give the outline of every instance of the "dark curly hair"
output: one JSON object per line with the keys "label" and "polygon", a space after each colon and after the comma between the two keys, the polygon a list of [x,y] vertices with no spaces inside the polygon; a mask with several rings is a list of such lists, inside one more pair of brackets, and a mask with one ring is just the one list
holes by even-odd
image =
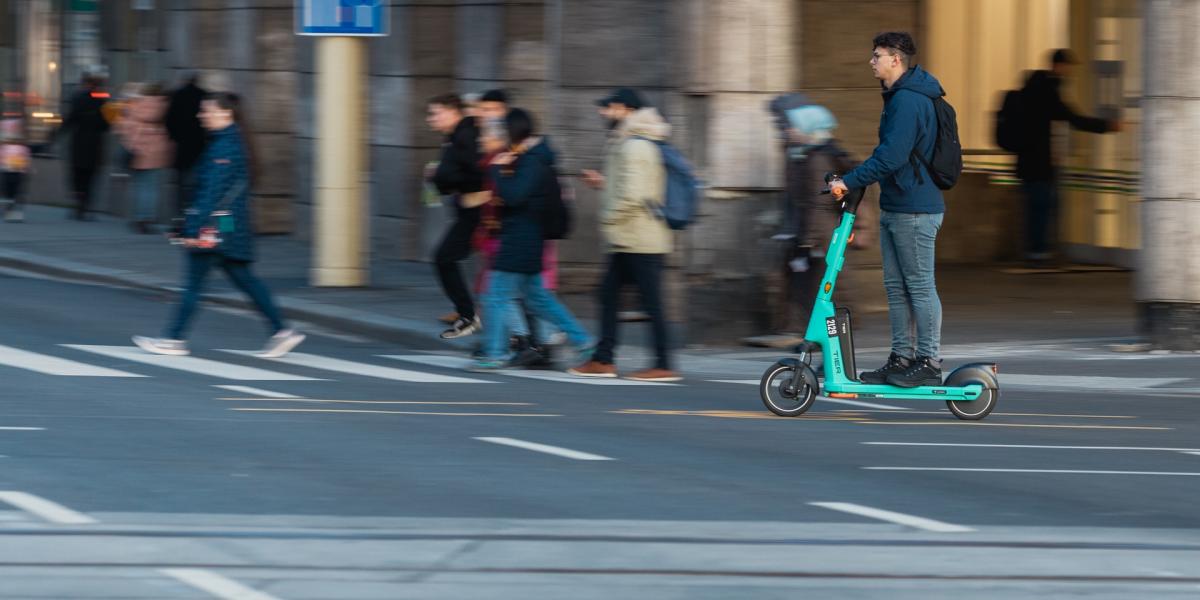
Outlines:
{"label": "dark curly hair", "polygon": [[885,48],[898,55],[903,63],[906,67],[910,66],[912,57],[917,54],[917,48],[915,42],[910,34],[906,32],[884,32],[875,36],[872,43],[872,48]]}

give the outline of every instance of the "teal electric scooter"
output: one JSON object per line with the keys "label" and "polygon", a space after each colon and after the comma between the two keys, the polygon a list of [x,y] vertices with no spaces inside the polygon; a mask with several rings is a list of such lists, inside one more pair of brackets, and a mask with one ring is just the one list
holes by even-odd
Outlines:
{"label": "teal electric scooter", "polygon": [[[994,363],[974,363],[960,367],[949,374],[942,385],[907,388],[883,384],[867,384],[860,381],[856,370],[850,313],[849,309],[834,307],[832,294],[843,265],[857,211],[865,192],[864,188],[847,191],[842,200],[842,220],[834,233],[826,256],[827,268],[815,301],[803,343],[794,349],[801,357],[780,359],[765,372],[760,383],[760,395],[767,408],[778,416],[799,416],[811,408],[822,386],[811,364],[812,353],[819,350],[824,356],[824,393],[829,398],[854,399],[927,400],[945,401],[950,411],[960,419],[975,420],[985,418],[994,408],[999,398],[998,368]],[[831,174],[826,176],[827,183],[840,177]]]}

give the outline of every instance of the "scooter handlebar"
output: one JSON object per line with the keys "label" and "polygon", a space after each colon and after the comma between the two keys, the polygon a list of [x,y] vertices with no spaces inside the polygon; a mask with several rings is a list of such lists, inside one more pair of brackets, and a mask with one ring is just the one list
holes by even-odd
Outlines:
{"label": "scooter handlebar", "polygon": [[[865,193],[865,188],[851,188],[841,197],[842,207],[843,210],[852,214],[856,213]],[[824,179],[826,183],[831,183],[835,181],[841,181],[841,176],[836,173],[830,172],[825,174]],[[819,192],[823,195],[832,193],[831,187],[826,187]]]}

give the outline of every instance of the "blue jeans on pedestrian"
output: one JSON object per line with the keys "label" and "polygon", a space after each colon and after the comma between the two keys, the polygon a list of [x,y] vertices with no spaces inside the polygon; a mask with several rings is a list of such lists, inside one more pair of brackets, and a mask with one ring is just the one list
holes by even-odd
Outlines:
{"label": "blue jeans on pedestrian", "polygon": [[943,222],[943,213],[905,213],[882,211],[880,219],[880,238],[884,283],[888,300],[893,352],[910,359],[922,357],[939,359],[942,310],[935,283],[935,246],[937,234]]}
{"label": "blue jeans on pedestrian", "polygon": [[1027,258],[1034,260],[1043,260],[1051,257],[1051,235],[1058,211],[1058,187],[1056,181],[1024,181],[1023,185],[1026,196],[1026,246]]}
{"label": "blue jeans on pedestrian", "polygon": [[133,215],[135,221],[144,222],[152,222],[157,220],[158,212],[158,202],[161,183],[161,169],[146,169],[144,170],[134,170],[133,175],[134,199],[135,201]]}
{"label": "blue jeans on pedestrian", "polygon": [[[529,274],[501,271],[492,271],[488,274],[489,285],[483,300],[486,314],[496,315],[507,314],[522,296],[530,313],[535,317],[546,319],[565,332],[570,343],[581,348],[592,346],[592,339],[566,307],[548,290],[544,288],[540,274]],[[489,360],[503,360],[507,353],[508,326],[505,319],[484,319],[484,355]]]}
{"label": "blue jeans on pedestrian", "polygon": [[187,264],[185,288],[174,318],[166,332],[166,338],[176,340],[183,340],[190,321],[196,310],[208,272],[215,266],[221,267],[234,285],[247,294],[269,323],[272,335],[285,328],[284,323],[266,287],[251,271],[249,262],[229,259],[216,252],[206,252],[188,251],[186,260]]}

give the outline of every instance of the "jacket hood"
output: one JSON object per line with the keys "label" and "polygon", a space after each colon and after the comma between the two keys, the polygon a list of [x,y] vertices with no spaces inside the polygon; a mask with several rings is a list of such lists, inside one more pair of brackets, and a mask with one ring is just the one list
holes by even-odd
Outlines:
{"label": "jacket hood", "polygon": [[620,131],[622,136],[636,136],[658,141],[666,139],[670,133],[670,126],[655,108],[650,107],[637,110],[624,119]]}
{"label": "jacket hood", "polygon": [[557,157],[555,151],[550,147],[548,138],[543,136],[539,136],[530,139],[526,145],[528,149],[523,154],[536,158],[548,166],[555,166]]}
{"label": "jacket hood", "polygon": [[920,93],[932,99],[946,95],[939,81],[932,75],[918,65],[905,73],[892,87],[884,92],[885,96],[893,94],[896,90],[905,89]]}

